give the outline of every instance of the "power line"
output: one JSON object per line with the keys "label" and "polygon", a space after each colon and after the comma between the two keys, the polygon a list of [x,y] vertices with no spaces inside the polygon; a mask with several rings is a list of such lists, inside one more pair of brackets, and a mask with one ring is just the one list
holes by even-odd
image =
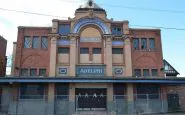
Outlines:
{"label": "power line", "polygon": [[65,18],[65,19],[69,17],[64,17],[53,15],[40,13],[32,12],[23,11],[19,10],[14,10],[10,9],[0,8],[0,10],[14,12],[23,13],[28,14],[39,15],[43,16],[52,17]]}
{"label": "power line", "polygon": [[[172,10],[160,9],[146,8],[147,7],[143,8],[145,7],[139,7],[127,6],[117,5],[103,4],[100,3],[99,5],[110,7],[119,8],[129,9],[134,10],[150,11],[163,12],[174,13],[185,14],[185,11],[176,10]],[[77,3],[81,3],[77,1],[66,0],[63,2],[70,2]],[[81,0],[84,1],[86,0]]]}
{"label": "power line", "polygon": [[168,27],[164,27],[160,26],[162,27],[158,26],[149,26],[139,25],[129,24],[130,26],[141,27],[147,27],[159,29],[163,29],[174,30],[183,30],[184,32],[185,28],[176,28]]}
{"label": "power line", "polygon": [[[45,16],[54,17],[65,18],[65,19],[69,17],[64,17],[53,15],[40,13],[32,12],[23,11],[17,10],[8,9],[0,8],[0,10],[14,12],[22,13],[27,14],[37,15],[41,16]],[[149,26],[145,25],[147,26],[142,25],[138,25],[132,24],[130,26],[144,27],[156,28],[161,29],[175,30],[183,30],[184,32],[185,28],[175,28],[167,27],[159,26],[161,27],[155,26]]]}

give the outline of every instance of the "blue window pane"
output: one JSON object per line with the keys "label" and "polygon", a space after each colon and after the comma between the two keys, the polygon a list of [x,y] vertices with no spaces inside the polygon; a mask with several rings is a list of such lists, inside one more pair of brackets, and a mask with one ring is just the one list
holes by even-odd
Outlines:
{"label": "blue window pane", "polygon": [[150,40],[150,49],[153,49],[151,50],[155,49],[155,42],[154,38],[150,38],[149,42]]}
{"label": "blue window pane", "polygon": [[38,36],[34,36],[32,42],[32,48],[38,48],[39,37]]}
{"label": "blue window pane", "polygon": [[63,25],[59,25],[59,34],[64,35],[68,35],[70,32],[70,25],[68,24],[61,24]]}
{"label": "blue window pane", "polygon": [[117,36],[124,34],[122,32],[122,28],[120,27],[112,27],[112,34],[115,35],[119,35]]}

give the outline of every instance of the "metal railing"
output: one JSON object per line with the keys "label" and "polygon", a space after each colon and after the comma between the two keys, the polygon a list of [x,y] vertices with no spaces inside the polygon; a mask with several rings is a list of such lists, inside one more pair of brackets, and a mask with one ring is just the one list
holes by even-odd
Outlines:
{"label": "metal railing", "polygon": [[0,115],[55,115],[80,115],[83,113],[87,113],[85,114],[92,113],[97,113],[103,115],[135,115],[152,114],[156,114],[158,115],[168,113],[174,113],[171,115],[176,115],[177,112],[180,115],[178,112],[184,112],[185,109],[185,105],[182,99],[185,97],[185,94],[178,94],[180,95],[174,94],[167,95],[165,94],[140,94],[142,95],[136,94],[138,95],[133,95],[133,99],[131,99],[130,95],[112,95],[114,96],[106,95],[55,95],[55,97],[51,98],[46,95],[42,96],[38,95],[34,95],[21,96],[17,99],[13,99],[7,103],[3,105],[0,105]]}

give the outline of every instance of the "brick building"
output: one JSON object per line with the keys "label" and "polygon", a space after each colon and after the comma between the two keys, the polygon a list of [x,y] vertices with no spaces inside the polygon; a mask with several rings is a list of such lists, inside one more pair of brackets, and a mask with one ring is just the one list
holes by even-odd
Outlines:
{"label": "brick building", "polygon": [[6,52],[7,40],[5,40],[1,35],[0,38],[0,77],[2,77],[6,75],[6,62],[7,58],[6,57]]}
{"label": "brick building", "polygon": [[[13,77],[0,79],[1,85],[3,89],[2,98],[2,108],[12,114],[32,115],[34,110],[34,115],[71,115],[75,114],[83,115],[92,113],[98,115],[115,115],[149,113],[161,113],[176,110],[184,110],[183,103],[178,103],[183,99],[181,94],[183,90],[183,84],[185,83],[185,79],[175,77],[179,74],[163,57],[161,39],[161,29],[148,29],[130,28],[128,20],[122,21],[116,21],[107,18],[106,11],[90,0],[75,11],[75,17],[64,20],[52,19],[52,27],[18,27],[18,34],[17,41],[14,45],[13,56],[12,75]],[[179,88],[181,90],[175,91]]]}

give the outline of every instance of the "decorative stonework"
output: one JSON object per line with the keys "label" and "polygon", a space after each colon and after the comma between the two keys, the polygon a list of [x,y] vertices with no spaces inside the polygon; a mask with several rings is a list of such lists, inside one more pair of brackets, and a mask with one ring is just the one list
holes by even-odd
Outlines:
{"label": "decorative stonework", "polygon": [[110,30],[105,24],[103,21],[97,18],[85,18],[81,19],[75,24],[73,28],[73,32],[71,33],[80,33],[78,32],[82,29],[81,28],[87,25],[95,25],[99,27],[102,31],[104,34],[110,34]]}

